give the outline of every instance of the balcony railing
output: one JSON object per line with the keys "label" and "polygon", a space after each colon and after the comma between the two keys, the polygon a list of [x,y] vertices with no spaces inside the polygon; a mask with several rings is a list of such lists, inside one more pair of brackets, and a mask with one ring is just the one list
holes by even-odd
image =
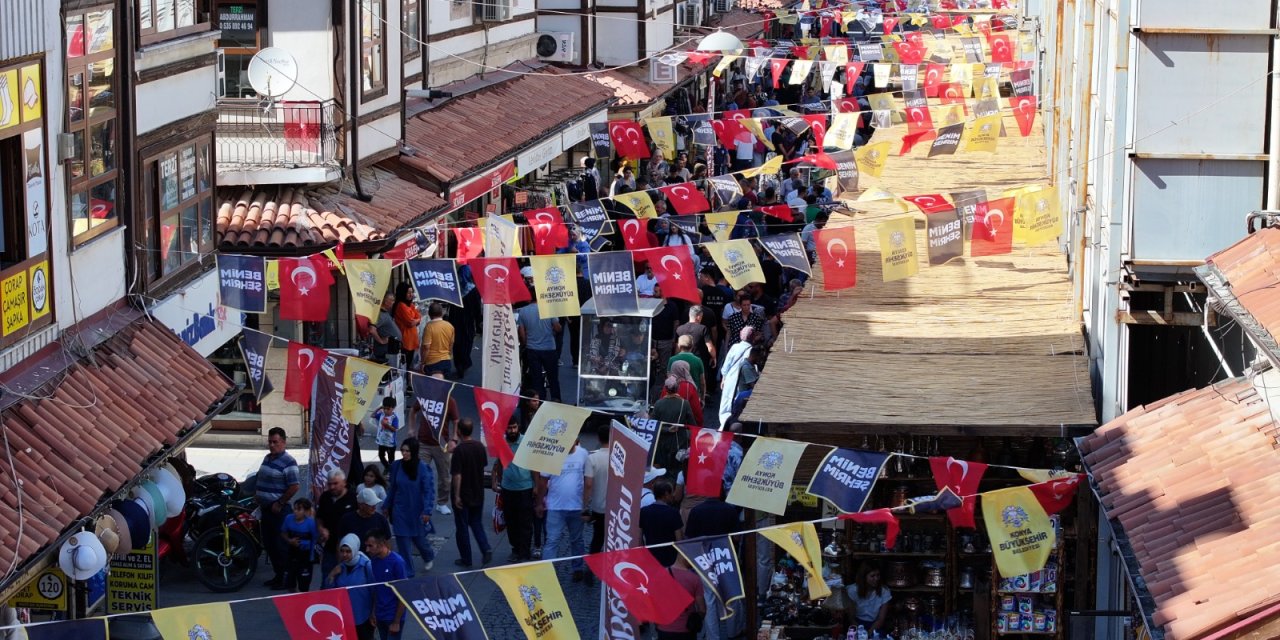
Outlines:
{"label": "balcony railing", "polygon": [[334,124],[335,104],[333,100],[306,102],[248,102],[241,100],[219,101],[216,129],[217,163],[220,172],[233,171],[319,167],[338,168],[336,128]]}

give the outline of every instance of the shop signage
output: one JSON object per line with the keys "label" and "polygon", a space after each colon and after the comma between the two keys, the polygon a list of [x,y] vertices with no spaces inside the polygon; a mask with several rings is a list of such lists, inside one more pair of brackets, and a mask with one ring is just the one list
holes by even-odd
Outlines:
{"label": "shop signage", "polygon": [[133,550],[122,558],[112,559],[108,573],[106,592],[106,613],[113,614],[132,612],[149,611],[157,608],[157,561],[154,534],[145,548]]}
{"label": "shop signage", "polygon": [[218,297],[220,282],[218,271],[215,269],[198,278],[184,291],[171,295],[150,310],[150,314],[180,337],[186,344],[196,350],[203,357],[207,357],[238,334],[244,321],[244,314],[227,308],[219,304]]}
{"label": "shop signage", "polygon": [[515,176],[516,172],[516,162],[511,159],[502,164],[476,177],[451,187],[449,193],[449,202],[451,207],[458,208],[476,199],[497,188]]}
{"label": "shop signage", "polygon": [[562,151],[560,135],[555,135],[520,154],[517,158],[517,170],[516,177],[523,177],[548,164],[560,155]]}
{"label": "shop signage", "polygon": [[219,5],[217,9],[217,23],[221,33],[219,46],[225,48],[257,48],[257,8],[255,3],[237,2]]}
{"label": "shop signage", "polygon": [[58,567],[52,567],[43,571],[33,580],[16,593],[8,603],[12,607],[43,611],[68,611],[68,595],[67,580],[65,575]]}
{"label": "shop signage", "polygon": [[28,325],[30,318],[30,298],[28,288],[28,273],[25,269],[21,269],[16,272],[6,276],[0,281],[0,313],[3,319],[3,335],[8,336]]}
{"label": "shop signage", "polygon": [[803,485],[791,485],[790,494],[788,500],[788,504],[798,504],[804,507],[814,508],[818,506],[818,497],[807,493],[807,486]]}
{"label": "shop signage", "polygon": [[569,126],[562,134],[562,150],[567,151],[581,142],[591,137],[591,129],[590,124],[593,122],[604,122],[607,118],[607,111],[602,111],[582,121]]}

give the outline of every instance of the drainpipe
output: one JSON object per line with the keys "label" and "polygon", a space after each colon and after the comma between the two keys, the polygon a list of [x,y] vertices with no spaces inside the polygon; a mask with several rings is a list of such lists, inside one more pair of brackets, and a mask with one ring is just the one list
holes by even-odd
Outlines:
{"label": "drainpipe", "polygon": [[348,56],[349,60],[349,89],[348,112],[351,136],[351,143],[348,150],[351,160],[351,173],[356,197],[363,202],[369,202],[372,198],[363,191],[359,170],[359,107],[361,95],[360,38],[360,11],[359,0],[350,0],[348,14],[347,27],[349,34]]}

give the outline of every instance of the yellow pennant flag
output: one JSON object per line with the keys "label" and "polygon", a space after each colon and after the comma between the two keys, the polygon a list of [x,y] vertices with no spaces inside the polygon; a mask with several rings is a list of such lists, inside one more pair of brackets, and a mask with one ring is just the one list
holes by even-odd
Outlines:
{"label": "yellow pennant flag", "polygon": [[565,459],[574,445],[583,424],[592,414],[590,410],[555,402],[543,402],[535,414],[520,447],[516,450],[513,463],[528,470],[557,475],[561,473]]}
{"label": "yellow pennant flag", "polygon": [[951,64],[950,71],[950,78],[952,82],[960,84],[963,90],[963,95],[970,98],[973,94],[973,68],[971,64],[966,63]]}
{"label": "yellow pennant flag", "polygon": [[[892,70],[892,64],[884,63],[872,63],[873,79],[873,85],[877,88],[887,88]],[[872,110],[885,110],[878,107],[876,101],[871,100]],[[870,101],[873,96],[867,96]],[[883,94],[874,94],[878,96]]]}
{"label": "yellow pennant flag", "polygon": [[997,113],[992,115],[980,117],[966,124],[962,138],[961,149],[964,153],[981,152],[994,153],[997,147],[1001,124],[1001,115]]}
{"label": "yellow pennant flag", "polygon": [[892,142],[884,141],[864,146],[855,151],[855,160],[861,175],[878,178],[882,175],[886,161],[892,150]]}
{"label": "yellow pennant flag", "polygon": [[836,64],[842,65],[848,62],[848,46],[841,44],[839,45],[825,45],[823,48],[825,59]]}
{"label": "yellow pennant flag", "polygon": [[795,469],[805,448],[805,443],[761,437],[756,440],[747,456],[743,459],[726,501],[735,505],[762,510],[779,515],[784,514],[789,496]]}
{"label": "yellow pennant flag", "polygon": [[901,41],[901,37],[896,34],[886,41],[882,41],[881,48],[881,57],[884,63],[890,63],[885,66],[891,67],[895,64],[900,62],[900,57],[896,48],[892,46],[892,42]]}
{"label": "yellow pennant flag", "polygon": [[832,594],[821,574],[822,562],[819,540],[813,522],[802,522],[762,529],[760,533],[791,555],[809,576],[807,581],[810,599],[824,598]]}
{"label": "yellow pennant flag", "polygon": [[808,77],[813,65],[813,61],[805,59],[796,59],[791,66],[791,72],[788,82],[789,85],[800,85],[804,83]]}
{"label": "yellow pennant flag", "polygon": [[842,28],[847,28],[848,24],[856,20],[859,14],[855,11],[840,11],[840,17]]}
{"label": "yellow pennant flag", "polygon": [[355,314],[369,319],[371,323],[376,322],[381,311],[380,306],[390,284],[392,267],[392,261],[385,259],[359,259],[346,261],[348,267],[346,274],[353,301]]}
{"label": "yellow pennant flag", "polygon": [[1027,468],[1017,468],[1017,471],[1021,477],[1034,484],[1067,477],[1075,475],[1074,473],[1064,470],[1035,469]]}
{"label": "yellow pennant flag", "polygon": [[535,564],[519,565],[512,567],[486,570],[485,574],[501,589],[511,609],[528,640],[578,640],[580,636],[571,614],[553,564],[548,562],[540,562]]}
{"label": "yellow pennant flag", "polygon": [[656,210],[652,200],[646,191],[636,191],[614,196],[614,200],[626,206],[634,213],[636,218],[644,219],[657,217]]}
{"label": "yellow pennant flag", "polygon": [[872,187],[862,192],[855,202],[871,202],[890,201],[895,203],[903,213],[910,211],[911,206],[908,202],[882,187]]}
{"label": "yellow pennant flag", "polygon": [[676,144],[672,118],[671,116],[644,119],[644,124],[655,144],[662,153],[664,158],[669,161],[676,159]]}
{"label": "yellow pennant flag", "polygon": [[265,260],[265,275],[267,291],[279,289],[279,264],[278,260],[272,259]]}
{"label": "yellow pennant flag", "polygon": [[765,277],[759,260],[749,241],[744,239],[705,244],[704,248],[708,251],[730,285],[735,289],[740,289],[752,282],[765,282]]}
{"label": "yellow pennant flag", "polygon": [[959,34],[963,36],[968,36],[972,34],[972,30],[967,24],[963,23],[955,23],[951,25],[951,28]]}
{"label": "yellow pennant flag", "polygon": [[963,105],[957,104],[935,106],[931,108],[931,114],[934,125],[939,128],[962,123],[966,118]]}
{"label": "yellow pennant flag", "polygon": [[713,72],[713,76],[719,78],[723,72],[734,61],[736,60],[741,56],[732,54],[725,54],[714,69]]}
{"label": "yellow pennant flag", "polygon": [[759,118],[743,118],[738,120],[742,126],[748,130],[770,150],[774,150],[774,146],[769,138],[765,135]]}
{"label": "yellow pennant flag", "polygon": [[981,498],[983,518],[1000,576],[1010,577],[1028,574],[1042,569],[1056,545],[1056,531],[1051,520],[1029,487],[1024,486],[982,493]]}
{"label": "yellow pennant flag", "polygon": [[237,636],[231,608],[228,602],[161,608],[151,612],[152,619],[157,629],[165,640],[189,640],[196,639],[227,640],[236,640]]}
{"label": "yellow pennant flag", "polygon": [[334,267],[336,267],[339,272],[345,273],[343,261],[339,260],[333,247],[322,251],[322,255],[324,255]]}
{"label": "yellow pennant flag", "polygon": [[776,17],[779,24],[786,25],[793,25],[799,23],[799,16],[794,12],[783,10],[776,11]]}
{"label": "yellow pennant flag", "polygon": [[903,279],[916,275],[919,269],[915,231],[915,219],[911,216],[905,216],[892,219],[878,225],[877,230],[881,250],[883,282],[889,282]]}
{"label": "yellow pennant flag", "polygon": [[511,256],[520,256],[520,251],[519,243],[517,239],[518,233],[518,227],[515,223],[500,216],[489,215],[485,219],[484,235],[485,253],[488,257]]}
{"label": "yellow pennant flag", "polygon": [[896,102],[893,93],[878,93],[867,96],[869,107],[874,111],[893,111],[896,107]]}
{"label": "yellow pennant flag", "polygon": [[534,256],[529,258],[533,274],[539,316],[543,318],[574,316],[581,315],[577,284],[575,254],[554,254],[556,255]]}
{"label": "yellow pennant flag", "polygon": [[975,97],[979,99],[998,99],[1000,96],[998,82],[996,77],[985,75],[985,65],[981,64],[974,65],[975,77],[980,74],[983,79],[977,83]]}
{"label": "yellow pennant flag", "polygon": [[350,423],[359,423],[373,408],[373,402],[377,395],[379,383],[390,367],[358,358],[348,357],[344,368],[342,406],[343,417]]}
{"label": "yellow pennant flag", "polygon": [[914,26],[923,26],[928,23],[928,19],[925,14],[919,13],[911,13],[907,14],[910,24]]}
{"label": "yellow pennant flag", "polygon": [[1062,218],[1057,187],[1050,187],[1018,196],[1014,221],[1014,240],[1032,246],[1056,240],[1062,232]]}
{"label": "yellow pennant flag", "polygon": [[824,146],[836,148],[847,151],[853,148],[860,114],[856,112],[850,113],[836,113],[832,115],[832,122],[827,131],[824,141]]}
{"label": "yellow pennant flag", "polygon": [[738,215],[738,211],[728,211],[730,212],[711,213],[705,214],[705,220],[708,227],[718,242],[725,242],[729,240],[736,223]]}
{"label": "yellow pennant flag", "polygon": [[771,175],[776,174],[781,170],[784,159],[782,155],[776,155],[758,167],[751,168],[741,171],[742,176],[746,178],[754,178],[760,175]]}

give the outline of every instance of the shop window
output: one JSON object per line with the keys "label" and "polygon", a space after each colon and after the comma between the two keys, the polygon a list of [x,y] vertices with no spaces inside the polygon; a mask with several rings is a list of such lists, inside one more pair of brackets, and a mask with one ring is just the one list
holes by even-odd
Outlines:
{"label": "shop window", "polygon": [[385,95],[387,91],[386,76],[386,62],[387,58],[385,42],[386,26],[386,0],[361,0],[361,11],[360,24],[362,43],[361,63],[362,75],[362,101],[368,101]]}
{"label": "shop window", "polygon": [[214,6],[215,23],[220,33],[217,45],[223,55],[219,72],[218,99],[257,98],[257,93],[249,82],[247,74],[248,65],[253,57],[263,46],[265,7],[263,3],[251,1],[218,0]]}
{"label": "shop window", "polygon": [[137,9],[138,32],[143,45],[210,30],[209,0],[138,0]]}
{"label": "shop window", "polygon": [[119,133],[117,125],[117,93],[119,86],[114,44],[115,18],[114,11],[109,5],[66,14],[66,62],[67,130],[72,136],[74,152],[66,161],[70,193],[69,204],[73,243],[79,245],[118,225],[118,167]]}
{"label": "shop window", "polygon": [[157,282],[199,261],[214,251],[214,217],[210,171],[211,136],[205,135],[149,157],[144,162],[145,215],[142,221],[145,256],[139,256],[139,263],[147,265],[148,283]]}
{"label": "shop window", "polygon": [[402,35],[402,46],[403,60],[408,61],[416,59],[420,56],[422,39],[419,0],[402,0],[402,23],[401,27]]}

